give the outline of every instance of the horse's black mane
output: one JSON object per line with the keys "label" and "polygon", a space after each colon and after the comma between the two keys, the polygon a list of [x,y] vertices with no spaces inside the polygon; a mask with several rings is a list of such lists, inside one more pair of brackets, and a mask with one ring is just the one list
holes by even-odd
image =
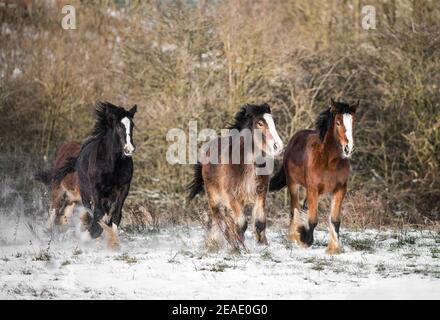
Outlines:
{"label": "horse's black mane", "polygon": [[122,108],[115,105],[109,102],[104,102],[98,101],[95,107],[95,116],[96,120],[95,125],[92,136],[97,136],[105,132],[110,126],[108,119],[108,112],[114,113],[116,117],[121,119],[125,116],[127,112]]}
{"label": "horse's black mane", "polygon": [[92,133],[83,144],[81,149],[82,149],[93,141],[101,138],[107,131],[107,130],[111,128],[111,124],[109,122],[109,113],[112,113],[115,117],[115,119],[121,119],[129,114],[125,109],[117,106],[109,102],[98,101],[95,106],[95,124],[94,129]]}
{"label": "horse's black mane", "polygon": [[270,106],[266,103],[261,105],[255,105],[247,104],[241,107],[240,111],[234,116],[234,120],[228,124],[227,129],[236,129],[240,131],[246,128],[249,124],[249,118],[257,116],[261,116],[267,113],[270,114],[271,112]]}
{"label": "horse's black mane", "polygon": [[323,141],[325,136],[327,132],[331,127],[333,123],[335,114],[339,114],[352,113],[353,109],[349,104],[342,102],[332,102],[332,106],[323,111],[319,114],[315,123],[315,127],[316,131],[318,131],[321,141]]}

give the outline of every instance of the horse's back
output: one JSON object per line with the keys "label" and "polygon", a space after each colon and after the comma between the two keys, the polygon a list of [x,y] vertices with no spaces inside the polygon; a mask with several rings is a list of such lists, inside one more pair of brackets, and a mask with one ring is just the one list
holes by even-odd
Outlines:
{"label": "horse's back", "polygon": [[[69,193],[69,197],[71,201],[80,201],[78,176],[76,172],[74,172],[66,175],[60,182],[52,181],[52,190],[63,190]],[[57,153],[54,165],[54,170],[59,170],[65,165],[67,160],[72,157],[76,157],[80,154],[81,146],[78,142],[72,141],[66,143],[61,146]]]}
{"label": "horse's back", "polygon": [[315,139],[319,139],[317,132],[313,130],[301,130],[294,135],[289,142],[285,152],[285,158],[284,156],[285,161],[291,162],[298,166],[304,164],[306,154],[306,150],[312,141],[312,144]]}
{"label": "horse's back", "polygon": [[77,156],[80,152],[81,146],[82,145],[77,142],[73,141],[72,142],[68,142],[62,145],[59,149],[57,153],[54,165],[54,169],[58,169],[62,167],[65,163],[65,162],[68,158]]}

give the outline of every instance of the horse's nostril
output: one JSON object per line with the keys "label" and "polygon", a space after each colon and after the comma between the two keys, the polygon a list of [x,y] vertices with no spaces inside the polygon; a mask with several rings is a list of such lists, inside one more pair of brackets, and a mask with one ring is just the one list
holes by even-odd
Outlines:
{"label": "horse's nostril", "polygon": [[344,147],[344,151],[347,155],[349,152],[350,151],[348,146],[347,145]]}
{"label": "horse's nostril", "polygon": [[274,146],[274,150],[277,151],[279,147],[278,144],[275,143]]}

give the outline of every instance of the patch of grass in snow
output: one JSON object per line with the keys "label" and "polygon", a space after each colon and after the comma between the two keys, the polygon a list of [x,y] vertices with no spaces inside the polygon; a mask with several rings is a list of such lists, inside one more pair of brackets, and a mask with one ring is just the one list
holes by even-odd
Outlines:
{"label": "patch of grass in snow", "polygon": [[440,248],[436,247],[434,247],[430,249],[431,253],[431,257],[434,259],[439,259],[440,257]]}
{"label": "patch of grass in snow", "polygon": [[71,264],[72,263],[68,260],[66,260],[62,262],[61,265],[62,266],[66,266]]}
{"label": "patch of grass in snow", "polygon": [[273,257],[272,253],[268,250],[270,249],[264,249],[260,254],[262,260],[267,261],[271,261],[276,263],[280,263],[281,261]]}
{"label": "patch of grass in snow", "polygon": [[205,266],[199,269],[201,271],[220,272],[224,272],[226,269],[231,268],[236,268],[222,261],[219,261],[211,265]]}
{"label": "patch of grass in snow", "polygon": [[378,263],[377,265],[376,263],[375,269],[376,267],[376,272],[381,273],[382,273],[386,271],[386,267],[384,263]]}
{"label": "patch of grass in snow", "polygon": [[407,252],[409,253],[405,253],[401,255],[408,259],[415,258],[420,256],[420,254],[416,252]]}
{"label": "patch of grass in snow", "polygon": [[23,275],[32,275],[32,271],[28,269],[23,269],[22,272]]}
{"label": "patch of grass in snow", "polygon": [[312,264],[311,270],[321,271],[328,267],[332,265],[332,263],[330,260],[323,258],[312,257],[305,259],[304,263],[308,263]]}
{"label": "patch of grass in snow", "polygon": [[137,258],[133,256],[131,256],[127,253],[123,253],[123,254],[116,257],[115,256],[115,260],[122,261],[124,261],[129,264],[134,264],[138,262]]}
{"label": "patch of grass in snow", "polygon": [[36,255],[31,259],[34,261],[50,261],[51,257],[48,251],[44,250],[42,250]]}
{"label": "patch of grass in snow", "polygon": [[10,261],[10,259],[4,256],[5,257],[0,258],[0,260],[6,262]]}
{"label": "patch of grass in snow", "polygon": [[372,239],[361,239],[357,238],[355,239],[349,238],[344,242],[347,243],[353,250],[358,251],[364,251],[370,253],[374,253],[375,251],[375,241]]}
{"label": "patch of grass in snow", "polygon": [[431,267],[427,266],[421,266],[423,267],[418,267],[413,270],[413,273],[422,275],[427,276],[438,279],[440,278],[440,270],[433,270]]}
{"label": "patch of grass in snow", "polygon": [[415,236],[407,234],[408,233],[404,232],[397,235],[397,240],[396,242],[391,244],[390,247],[391,248],[401,248],[407,245],[415,245],[416,243],[417,238]]}
{"label": "patch of grass in snow", "polygon": [[230,267],[228,264],[221,262],[220,262],[211,266],[211,269],[210,267],[209,271],[214,272],[224,272],[227,268],[231,268]]}
{"label": "patch of grass in snow", "polygon": [[77,247],[78,248],[75,248],[72,254],[75,256],[78,256],[82,254],[83,253],[82,250]]}

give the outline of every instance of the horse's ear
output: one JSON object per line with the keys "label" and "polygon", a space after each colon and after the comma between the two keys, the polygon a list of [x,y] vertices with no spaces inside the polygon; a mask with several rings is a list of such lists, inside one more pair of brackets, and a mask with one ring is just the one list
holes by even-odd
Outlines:
{"label": "horse's ear", "polygon": [[355,114],[357,109],[358,108],[360,104],[360,100],[356,100],[358,101],[353,105],[351,106],[350,110],[352,114]]}
{"label": "horse's ear", "polygon": [[137,109],[138,107],[136,103],[128,112],[130,113],[131,117],[135,117],[134,116],[137,111]]}
{"label": "horse's ear", "polygon": [[332,97],[330,100],[330,111],[333,113],[337,113],[338,108],[337,103]]}

